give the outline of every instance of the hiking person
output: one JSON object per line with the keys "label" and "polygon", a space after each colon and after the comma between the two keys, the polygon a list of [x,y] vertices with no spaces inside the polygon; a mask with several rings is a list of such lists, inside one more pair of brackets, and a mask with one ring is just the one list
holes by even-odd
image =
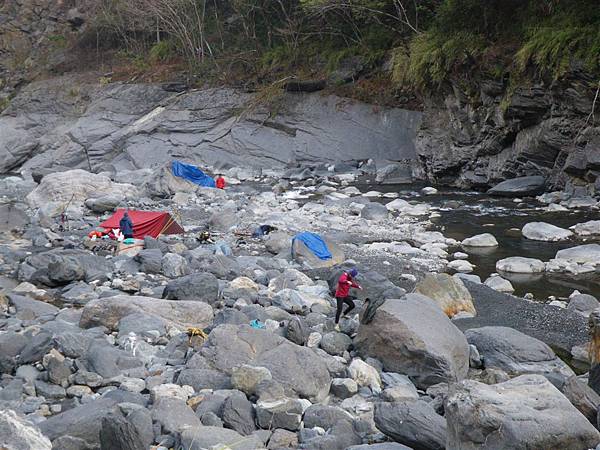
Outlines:
{"label": "hiking person", "polygon": [[220,189],[224,189],[226,184],[225,181],[225,180],[222,175],[218,174],[216,179],[215,182],[216,188]]}
{"label": "hiking person", "polygon": [[352,299],[349,295],[350,288],[362,289],[362,287],[353,280],[358,274],[358,270],[354,268],[349,271],[343,273],[339,278],[335,294],[337,305],[335,320],[335,327],[336,331],[339,331],[339,321],[344,304],[348,305],[344,312],[344,316],[354,309],[355,305]]}
{"label": "hiking person", "polygon": [[125,239],[133,238],[133,224],[131,219],[127,211],[125,211],[119,223],[119,227]]}

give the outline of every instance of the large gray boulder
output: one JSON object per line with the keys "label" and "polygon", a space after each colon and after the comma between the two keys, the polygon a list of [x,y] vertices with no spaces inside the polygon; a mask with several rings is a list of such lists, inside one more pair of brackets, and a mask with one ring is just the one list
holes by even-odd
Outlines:
{"label": "large gray boulder", "polygon": [[545,376],[556,385],[560,387],[565,380],[574,375],[573,371],[559,358],[555,354],[551,348],[541,341],[509,327],[488,326],[484,327],[466,330],[465,335],[469,344],[475,345],[479,353],[483,358],[484,367],[501,370],[512,376],[527,374],[540,374]]}
{"label": "large gray boulder", "polygon": [[83,207],[83,203],[89,198],[103,196],[113,196],[126,199],[139,197],[139,192],[132,184],[125,184],[115,183],[105,175],[92,173],[79,169],[52,173],[45,176],[38,187],[27,196],[27,201],[32,208],[44,208],[45,213],[51,217],[58,216],[70,201],[70,207]]}
{"label": "large gray boulder", "polygon": [[130,402],[136,403],[137,401],[133,394],[122,392],[122,395],[118,397],[112,397],[104,396],[90,402],[65,411],[57,415],[53,416],[39,424],[42,433],[52,441],[62,436],[70,436],[81,439],[94,449],[100,447],[100,431],[102,427],[102,418],[117,411],[117,403]]}
{"label": "large gray boulder", "polygon": [[390,299],[378,308],[371,323],[360,326],[354,345],[363,357],[375,357],[382,362],[386,371],[407,374],[418,387],[425,388],[437,383],[461,380],[466,376],[469,364],[469,346],[463,334],[448,318],[434,301],[420,294],[408,294],[400,299]]}
{"label": "large gray boulder", "polygon": [[181,436],[181,444],[183,449],[190,450],[202,450],[210,448],[227,448],[233,450],[252,450],[264,448],[264,444],[254,435],[244,437],[235,431],[224,428],[209,426],[199,426],[192,428],[188,428],[182,431]]}
{"label": "large gray boulder", "polygon": [[24,231],[26,225],[28,225],[30,220],[25,210],[24,205],[13,202],[0,202],[0,233],[3,233],[15,231]]}
{"label": "large gray boulder", "polygon": [[491,188],[488,193],[492,195],[511,197],[535,196],[543,193],[545,186],[545,181],[544,177],[538,176],[530,176],[517,178],[504,181]]}
{"label": "large gray boulder", "polygon": [[517,450],[544,450],[548,449],[577,450],[595,448],[600,441],[600,434],[586,419],[547,379],[540,375],[523,375],[508,381],[493,385],[488,385],[470,380],[451,385],[445,407],[448,429],[447,448],[466,450],[472,450],[484,448],[492,450],[512,449]]}
{"label": "large gray boulder", "polygon": [[102,425],[100,431],[100,446],[101,450],[144,450],[147,448],[143,439],[135,425],[131,423],[123,416],[115,413],[116,414],[110,414],[102,418]]}
{"label": "large gray boulder", "polygon": [[372,202],[365,205],[361,210],[360,216],[365,219],[370,220],[375,220],[375,221],[387,219],[389,215],[388,209],[383,205],[379,203]]}
{"label": "large gray boulder", "polygon": [[169,433],[180,432],[189,427],[195,428],[201,425],[200,420],[195,414],[193,410],[183,400],[176,398],[162,397],[152,406],[152,415],[153,421],[159,424],[163,433]]}
{"label": "large gray boulder", "polygon": [[496,270],[500,272],[513,273],[528,274],[541,273],[545,271],[545,264],[540,260],[532,258],[520,257],[510,257],[497,261]]}
{"label": "large gray boulder", "polygon": [[113,330],[117,330],[120,319],[132,314],[142,313],[162,319],[167,323],[182,329],[189,327],[199,327],[204,328],[212,323],[213,315],[212,307],[206,303],[198,301],[175,301],[151,298],[152,297],[118,295],[113,297],[101,298],[88,302],[83,309],[82,315],[79,324],[82,328],[90,328],[101,325]]}
{"label": "large gray boulder", "polygon": [[573,311],[580,314],[585,317],[589,317],[590,313],[594,310],[600,307],[600,302],[594,297],[590,295],[586,294],[579,294],[574,296],[570,297],[567,307],[568,310]]}
{"label": "large gray boulder", "polygon": [[212,274],[204,272],[199,272],[172,280],[166,285],[162,298],[174,300],[187,300],[202,301],[212,303],[217,300],[219,290],[217,278]]}
{"label": "large gray boulder", "polygon": [[273,380],[283,385],[287,395],[296,396],[316,400],[322,400],[328,393],[331,379],[325,361],[311,349],[294,344],[282,337],[264,330],[258,330],[246,325],[239,326],[233,325],[220,325],[210,333],[209,338],[205,345],[201,350],[202,355],[218,370],[231,374],[234,368],[243,364],[265,367],[270,371]]}
{"label": "large gray boulder", "polygon": [[40,430],[27,420],[18,415],[15,411],[3,407],[0,411],[0,448],[8,450],[52,450],[52,445],[49,439],[40,432]]}
{"label": "large gray boulder", "polygon": [[600,265],[600,244],[586,244],[558,251],[556,255],[556,259],[561,259],[580,264],[589,263],[595,265]]}
{"label": "large gray boulder", "polygon": [[528,239],[537,241],[554,242],[568,239],[573,236],[573,232],[570,231],[545,222],[530,222],[525,225],[522,230],[522,235]]}
{"label": "large gray boulder", "polygon": [[375,408],[374,419],[377,428],[396,442],[409,446],[416,450],[444,450],[446,442],[446,420],[435,412],[432,406],[423,401],[408,401],[393,403],[377,403]]}

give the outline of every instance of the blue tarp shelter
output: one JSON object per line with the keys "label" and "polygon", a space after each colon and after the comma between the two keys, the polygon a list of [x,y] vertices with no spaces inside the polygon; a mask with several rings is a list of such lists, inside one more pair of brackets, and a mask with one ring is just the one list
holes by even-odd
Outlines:
{"label": "blue tarp shelter", "polygon": [[192,165],[183,163],[178,161],[172,161],[172,172],[174,176],[181,177],[190,181],[196,184],[207,187],[215,187],[215,182],[213,178],[207,175],[201,170],[197,167]]}
{"label": "blue tarp shelter", "polygon": [[294,241],[298,240],[305,244],[307,248],[309,248],[313,254],[322,260],[332,259],[332,255],[326,243],[320,235],[314,233],[308,232],[304,232],[296,235],[292,240],[292,257],[293,255]]}

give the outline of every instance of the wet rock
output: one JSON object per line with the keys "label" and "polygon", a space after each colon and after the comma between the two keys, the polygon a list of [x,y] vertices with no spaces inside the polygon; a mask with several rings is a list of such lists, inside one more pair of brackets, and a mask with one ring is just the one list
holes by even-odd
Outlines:
{"label": "wet rock", "polygon": [[469,343],[475,345],[483,359],[484,367],[502,370],[512,376],[535,373],[543,375],[559,387],[568,378],[574,375],[572,371],[562,360],[557,357],[549,346],[534,338],[511,328],[490,326],[464,331]]}
{"label": "wet rock", "polygon": [[187,450],[202,450],[210,448],[227,448],[233,450],[247,450],[260,448],[264,448],[264,444],[255,436],[249,436],[245,437],[233,430],[210,426],[198,426],[200,427],[188,428],[181,432],[181,446]]}
{"label": "wet rock", "polygon": [[541,273],[545,271],[545,264],[541,261],[533,258],[517,257],[510,257],[497,261],[495,269],[501,272],[529,274],[537,273]]}
{"label": "wet rock", "polygon": [[112,330],[117,330],[119,321],[130,314],[145,314],[156,317],[181,328],[192,327],[206,327],[211,324],[213,316],[212,308],[208,304],[198,301],[172,301],[140,296],[126,296],[121,295],[107,298],[102,298],[88,302],[84,307],[79,325],[83,328],[89,328],[99,326],[105,326]]}
{"label": "wet rock", "polygon": [[584,448],[594,448],[600,441],[600,434],[572,404],[545,378],[539,375],[523,375],[508,381],[493,385],[487,385],[471,380],[461,382],[450,387],[450,392],[445,407],[448,426],[448,439],[447,444],[449,448],[474,449],[480,448],[484,445],[490,448],[538,449],[555,448],[578,450]]}
{"label": "wet rock", "polygon": [[187,300],[202,301],[210,303],[214,303],[217,299],[219,290],[217,278],[212,274],[204,272],[199,272],[172,280],[167,284],[162,298],[174,300]]}
{"label": "wet rock", "polygon": [[483,233],[485,234],[481,234],[467,238],[462,241],[462,245],[466,247],[495,247],[499,245],[496,239],[492,234],[488,233]]}
{"label": "wet rock", "polygon": [[545,181],[544,177],[538,176],[530,176],[517,178],[504,181],[498,184],[489,190],[488,193],[492,195],[511,197],[536,196],[544,192],[545,185]]}
{"label": "wet rock", "polygon": [[416,449],[433,450],[444,450],[446,446],[446,422],[444,418],[438,415],[430,405],[422,401],[408,401],[410,402],[386,403],[377,403],[375,409],[374,420],[378,429],[398,443],[406,445]]}
{"label": "wet rock", "polygon": [[415,292],[423,295],[434,300],[440,307],[448,317],[452,317],[460,312],[464,311],[474,315],[476,314],[471,295],[460,279],[441,273],[443,274],[428,274],[415,286]]}
{"label": "wet rock", "polygon": [[543,222],[530,222],[525,225],[522,230],[522,235],[526,238],[532,240],[550,242],[562,241],[568,239],[574,235],[571,231]]}
{"label": "wet rock", "polygon": [[21,417],[13,410],[3,408],[0,412],[0,437],[2,447],[8,450],[51,450],[52,446],[51,441],[38,430],[32,423]]}
{"label": "wet rock", "polygon": [[590,313],[596,309],[600,307],[600,302],[594,297],[590,295],[584,294],[579,294],[574,296],[570,297],[567,307],[568,310],[573,311],[582,315],[585,317],[589,317]]}
{"label": "wet rock", "polygon": [[375,357],[382,362],[386,371],[408,374],[418,387],[426,387],[440,382],[459,380],[466,376],[469,363],[469,346],[464,336],[448,318],[434,301],[419,294],[408,294],[402,298],[387,300],[377,311],[372,322],[361,326],[355,341],[355,346],[361,355]]}

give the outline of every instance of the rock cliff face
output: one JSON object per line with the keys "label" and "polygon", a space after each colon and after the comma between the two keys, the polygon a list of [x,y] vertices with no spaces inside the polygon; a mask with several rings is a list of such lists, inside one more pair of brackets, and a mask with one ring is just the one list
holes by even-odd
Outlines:
{"label": "rock cliff face", "polygon": [[486,188],[500,181],[516,177],[540,175],[548,179],[549,188],[593,188],[600,171],[600,131],[588,118],[593,108],[595,82],[579,72],[565,81],[547,86],[539,85],[509,89],[501,83],[485,82],[477,86],[470,86],[470,96],[455,85],[447,96],[431,98],[427,101],[423,121],[417,136],[416,145],[424,176],[439,183],[470,187]]}
{"label": "rock cliff face", "polygon": [[253,95],[229,89],[211,89],[177,93],[168,92],[158,85],[117,83],[105,85],[78,83],[72,78],[64,77],[33,83],[25,88],[0,116],[0,128],[3,138],[0,142],[0,173],[23,169],[50,168],[83,168],[94,171],[136,169],[156,166],[177,157],[221,167],[232,166],[278,167],[291,163],[313,164],[366,159],[385,160],[415,159],[414,141],[421,115],[417,112],[395,109],[374,110],[373,106],[336,97],[316,94],[288,94],[284,101],[285,107],[272,115],[266,105],[257,106]]}

